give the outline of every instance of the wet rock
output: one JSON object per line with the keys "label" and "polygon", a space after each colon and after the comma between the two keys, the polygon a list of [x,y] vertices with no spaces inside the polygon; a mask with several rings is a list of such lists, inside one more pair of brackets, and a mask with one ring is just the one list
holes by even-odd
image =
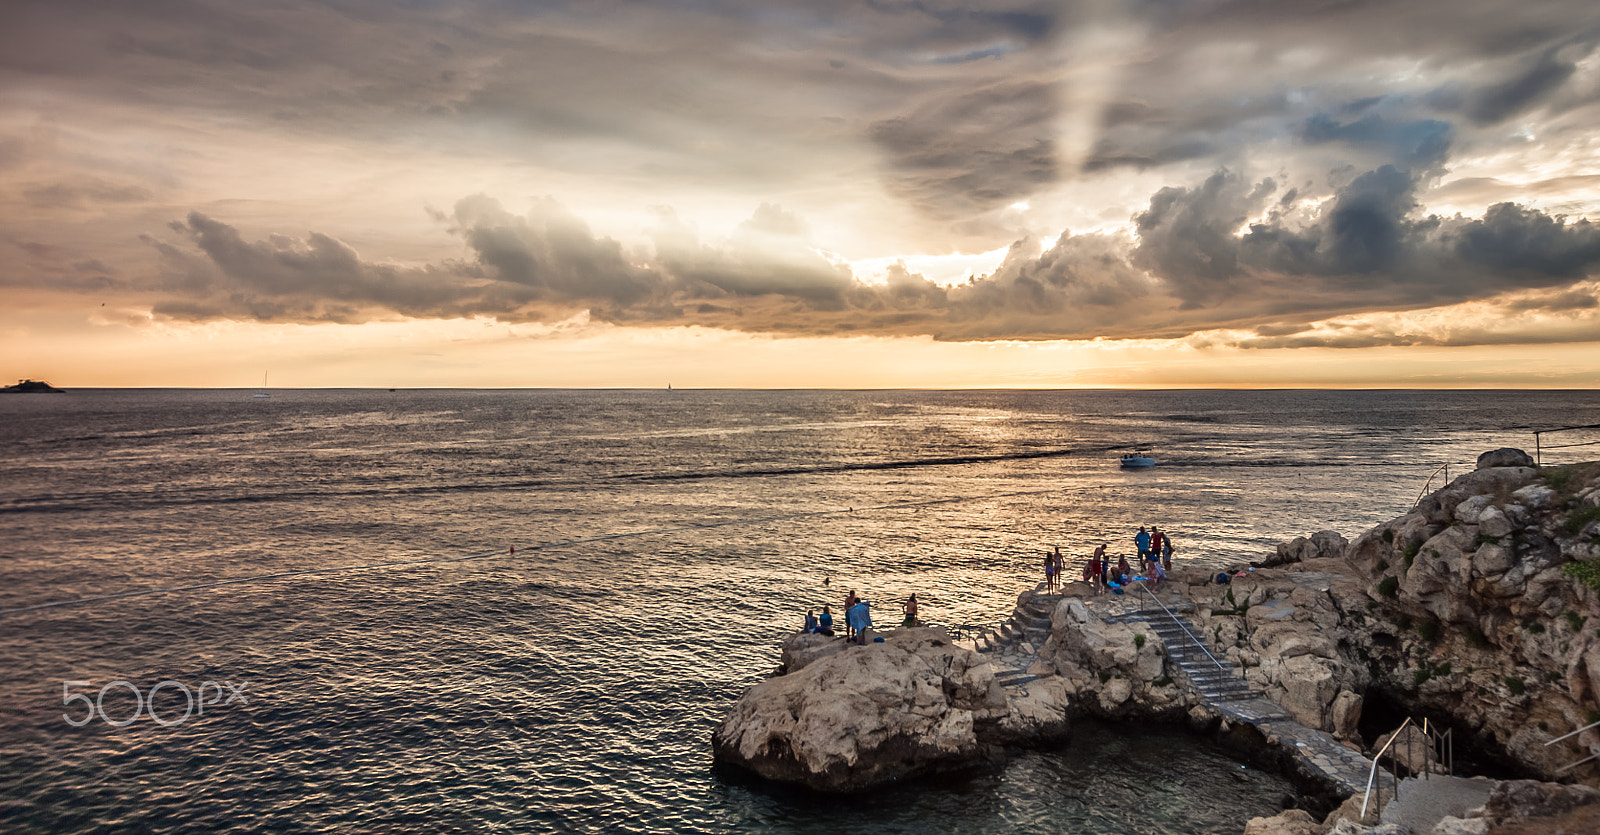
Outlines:
{"label": "wet rock", "polygon": [[1245,835],[1320,835],[1323,826],[1311,815],[1302,809],[1289,809],[1275,816],[1252,818],[1246,824],[1244,830]]}

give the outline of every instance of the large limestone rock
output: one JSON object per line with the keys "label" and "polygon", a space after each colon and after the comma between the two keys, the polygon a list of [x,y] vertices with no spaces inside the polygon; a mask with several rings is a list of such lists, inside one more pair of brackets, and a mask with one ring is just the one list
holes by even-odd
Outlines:
{"label": "large limestone rock", "polygon": [[838,637],[818,634],[801,633],[791,637],[784,642],[781,655],[781,669],[786,673],[797,672],[814,661],[846,650],[849,645]]}
{"label": "large limestone rock", "polygon": [[1484,815],[1495,824],[1558,815],[1580,807],[1600,803],[1600,790],[1587,786],[1567,786],[1530,780],[1514,780],[1497,783],[1491,791],[1484,808]]}
{"label": "large limestone rock", "polygon": [[1034,737],[1066,731],[1065,688],[1035,682],[1015,715],[985,658],[955,645],[942,629],[922,628],[891,631],[884,642],[846,648],[822,655],[802,639],[786,657],[810,660],[748,690],[713,734],[713,748],[718,760],[746,767],[766,777],[826,791],[851,791],[916,774],[969,765],[994,755],[996,744],[1009,736]]}
{"label": "large limestone rock", "polygon": [[1342,558],[1349,543],[1343,536],[1336,532],[1324,530],[1313,534],[1310,538],[1300,537],[1286,543],[1280,543],[1273,554],[1255,565],[1262,567],[1273,567],[1322,558]]}
{"label": "large limestone rock", "polygon": [[1180,705],[1181,693],[1167,673],[1165,652],[1159,637],[1149,626],[1107,622],[1089,612],[1081,600],[1067,599],[1058,604],[1052,615],[1051,632],[1040,652],[1053,669],[1058,670],[1067,693],[1076,697],[1076,707],[1101,715],[1120,717],[1160,711]]}
{"label": "large limestone rock", "polygon": [[1600,769],[1589,763],[1564,773],[1557,770],[1600,749],[1600,733],[1589,731],[1552,746],[1544,743],[1586,724],[1600,696],[1600,596],[1568,571],[1600,557],[1600,526],[1590,533],[1587,502],[1600,496],[1600,468],[1594,465],[1533,469],[1521,453],[1497,451],[1484,457],[1481,467],[1422,499],[1413,511],[1359,536],[1347,551],[1346,570],[1360,580],[1364,592],[1353,600],[1333,591],[1341,615],[1340,654],[1374,672],[1379,687],[1410,714],[1474,730],[1474,742],[1519,763],[1533,774],[1600,780]]}
{"label": "large limestone rock", "polygon": [[1196,607],[1192,617],[1214,651],[1233,664],[1249,683],[1283,706],[1296,721],[1348,740],[1355,737],[1363,700],[1361,696],[1370,680],[1367,664],[1350,650],[1357,641],[1336,600],[1361,597],[1362,582],[1349,578],[1350,568],[1343,558],[1319,557],[1290,567],[1256,570],[1226,586],[1188,578],[1187,596]]}
{"label": "large limestone rock", "polygon": [[1501,467],[1532,467],[1536,465],[1534,459],[1522,450],[1513,448],[1501,448],[1481,454],[1477,459],[1476,468],[1481,469]]}

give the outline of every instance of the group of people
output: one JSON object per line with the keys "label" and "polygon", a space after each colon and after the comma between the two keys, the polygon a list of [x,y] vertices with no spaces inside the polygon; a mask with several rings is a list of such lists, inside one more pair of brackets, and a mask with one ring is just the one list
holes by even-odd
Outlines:
{"label": "group of people", "polygon": [[[1125,556],[1119,556],[1114,567],[1107,553],[1108,543],[1098,545],[1085,565],[1081,579],[1094,587],[1096,594],[1108,591],[1117,592],[1135,579],[1143,580],[1151,588],[1156,588],[1166,579],[1171,567],[1173,547],[1170,537],[1158,528],[1141,526],[1138,533],[1133,538],[1138,554],[1137,571],[1143,571],[1143,575],[1138,575]],[[1062,572],[1062,560],[1060,548],[1056,547],[1053,553],[1046,552],[1046,591],[1053,591]]]}
{"label": "group of people", "polygon": [[1158,586],[1166,577],[1171,567],[1171,559],[1174,549],[1170,537],[1156,526],[1150,526],[1149,531],[1142,525],[1133,539],[1139,551],[1140,558],[1143,562],[1152,588]]}
{"label": "group of people", "polygon": [[[857,592],[852,588],[844,600],[846,628],[845,639],[858,644],[866,644],[866,631],[872,627],[869,602],[857,596]],[[819,617],[813,608],[806,612],[804,632],[833,636],[833,618],[829,606],[824,605]],[[918,624],[918,597],[913,592],[902,605],[903,617],[902,626],[910,627]]]}

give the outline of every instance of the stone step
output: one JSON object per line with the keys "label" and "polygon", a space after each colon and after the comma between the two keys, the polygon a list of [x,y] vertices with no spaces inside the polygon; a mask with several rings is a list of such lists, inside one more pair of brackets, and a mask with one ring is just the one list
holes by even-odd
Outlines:
{"label": "stone step", "polygon": [[1006,671],[995,674],[995,680],[1000,683],[1002,687],[1014,687],[1024,685],[1032,682],[1038,680],[1038,676],[1026,673],[1025,671]]}

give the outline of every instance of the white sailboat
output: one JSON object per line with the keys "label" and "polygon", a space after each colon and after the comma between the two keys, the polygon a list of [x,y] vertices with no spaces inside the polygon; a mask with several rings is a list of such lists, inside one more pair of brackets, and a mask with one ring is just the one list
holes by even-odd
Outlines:
{"label": "white sailboat", "polygon": [[[264,371],[263,376],[263,387],[264,389],[268,387],[268,372]],[[270,394],[266,392],[261,392],[253,395],[256,398],[269,398]]]}

